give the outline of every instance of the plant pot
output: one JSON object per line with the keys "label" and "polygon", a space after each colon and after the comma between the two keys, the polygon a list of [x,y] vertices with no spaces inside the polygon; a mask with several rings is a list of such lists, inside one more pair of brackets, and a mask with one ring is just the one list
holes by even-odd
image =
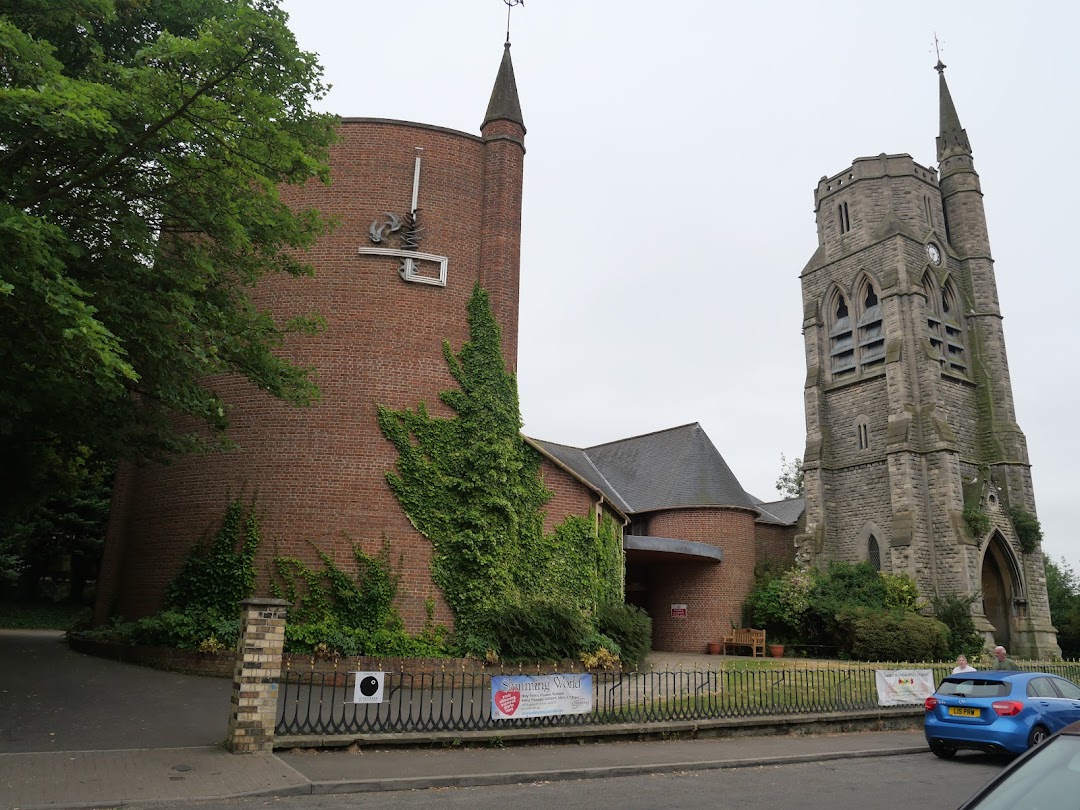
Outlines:
{"label": "plant pot", "polygon": [[784,653],[784,644],[769,644],[768,647],[768,651],[770,656],[776,658],[783,657]]}
{"label": "plant pot", "polygon": [[722,645],[718,642],[707,642],[707,654],[714,655],[720,654],[722,649]]}

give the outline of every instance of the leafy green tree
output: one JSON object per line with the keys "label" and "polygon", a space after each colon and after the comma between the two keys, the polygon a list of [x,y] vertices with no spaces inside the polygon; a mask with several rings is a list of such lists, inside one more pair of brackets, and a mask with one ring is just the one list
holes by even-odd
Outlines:
{"label": "leafy green tree", "polygon": [[1065,658],[1080,658],[1080,579],[1063,557],[1056,563],[1046,556],[1045,565],[1048,595],[1052,622],[1058,631],[1058,643]]}
{"label": "leafy green tree", "polygon": [[796,458],[789,462],[781,452],[781,472],[775,484],[777,491],[785,498],[799,498],[804,497],[804,475],[801,458]]}
{"label": "leafy green tree", "polygon": [[73,477],[19,520],[0,531],[0,581],[19,584],[13,595],[24,601],[41,597],[40,584],[46,577],[66,583],[66,592],[57,589],[47,595],[53,598],[67,598],[74,602],[81,601],[87,581],[95,578],[103,546],[112,489],[113,464],[94,457],[85,449],[72,464]]}
{"label": "leafy green tree", "polygon": [[65,478],[87,445],[103,458],[160,459],[198,446],[222,445],[228,405],[206,379],[221,373],[240,373],[275,397],[300,404],[318,396],[307,369],[294,365],[277,351],[289,331],[318,329],[315,316],[278,321],[252,303],[250,289],[267,273],[305,274],[311,271],[298,257],[326,225],[315,211],[291,211],[279,195],[280,186],[328,176],[325,161],[336,121],[309,106],[326,92],[314,55],[300,51],[275,0],[0,0],[0,375],[0,517],[14,513]]}

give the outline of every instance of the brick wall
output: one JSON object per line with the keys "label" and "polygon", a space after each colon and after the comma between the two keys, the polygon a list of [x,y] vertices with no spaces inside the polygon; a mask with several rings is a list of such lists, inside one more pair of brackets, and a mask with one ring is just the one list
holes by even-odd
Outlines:
{"label": "brick wall", "polygon": [[798,530],[796,526],[785,526],[773,524],[755,523],[755,564],[768,560],[785,567],[794,564],[794,537]]}
{"label": "brick wall", "polygon": [[[742,605],[752,586],[755,561],[755,540],[754,515],[748,511],[718,508],[672,510],[655,513],[650,518],[648,531],[651,536],[699,542],[722,548],[725,559],[720,563],[708,560],[675,563],[655,562],[649,565],[648,610],[653,620],[653,648],[662,651],[703,653],[706,645],[732,626],[741,626]],[[687,604],[686,618],[672,618],[672,604]]]}
{"label": "brick wall", "polygon": [[[398,607],[409,630],[420,630],[425,618],[425,599],[436,599],[436,621],[452,625],[450,613],[430,578],[431,544],[410,525],[384,478],[396,463],[396,450],[382,435],[375,418],[378,404],[397,409],[425,403],[432,414],[450,415],[438,392],[455,387],[441,350],[445,339],[457,350],[468,337],[466,303],[485,266],[500,286],[491,299],[497,315],[503,319],[504,345],[516,353],[517,231],[499,234],[496,258],[484,256],[486,217],[501,224],[520,219],[520,188],[491,191],[487,162],[492,148],[497,162],[506,162],[505,149],[517,149],[518,165],[493,175],[500,184],[520,183],[521,144],[485,140],[469,134],[406,122],[346,119],[331,154],[332,184],[283,190],[291,205],[316,207],[341,222],[335,231],[319,240],[307,257],[316,269],[314,278],[268,278],[256,290],[257,302],[280,316],[318,311],[328,322],[324,335],[291,339],[286,350],[298,363],[315,367],[322,400],[307,409],[282,405],[241,378],[224,377],[211,382],[232,406],[230,437],[239,447],[234,452],[181,460],[172,465],[125,472],[119,481],[97,614],[138,617],[160,608],[163,591],[196,541],[217,530],[230,497],[254,501],[262,517],[265,542],[258,555],[259,593],[266,593],[270,558],[283,553],[316,563],[316,548],[326,552],[340,565],[351,567],[353,544],[372,554],[389,541],[394,564],[402,564]],[[411,205],[415,147],[423,148],[419,200],[423,252],[450,257],[446,287],[404,282],[398,275],[398,258],[358,254],[359,247],[373,246],[367,229],[387,211],[403,215]],[[514,368],[517,355],[510,353],[506,363]]]}

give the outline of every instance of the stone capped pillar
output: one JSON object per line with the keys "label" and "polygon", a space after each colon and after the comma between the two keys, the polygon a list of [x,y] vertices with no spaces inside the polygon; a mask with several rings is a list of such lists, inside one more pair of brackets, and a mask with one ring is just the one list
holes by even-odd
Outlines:
{"label": "stone capped pillar", "polygon": [[288,601],[274,598],[252,597],[242,601],[242,624],[234,673],[229,729],[225,747],[234,753],[272,752],[278,700],[278,680],[280,675],[285,633],[285,624]]}

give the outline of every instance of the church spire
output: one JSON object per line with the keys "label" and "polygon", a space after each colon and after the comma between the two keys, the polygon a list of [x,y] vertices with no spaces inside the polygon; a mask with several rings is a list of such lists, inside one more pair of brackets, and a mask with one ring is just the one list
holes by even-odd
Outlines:
{"label": "church spire", "polygon": [[940,134],[937,139],[937,158],[939,162],[950,156],[960,154],[971,155],[971,148],[966,132],[961,125],[944,75],[945,65],[939,58],[935,68],[939,74],[940,126]]}
{"label": "church spire", "polygon": [[519,125],[525,130],[518,95],[512,62],[510,54],[510,41],[504,44],[504,52],[490,100],[481,129],[482,130],[490,123],[497,120],[506,120]]}

